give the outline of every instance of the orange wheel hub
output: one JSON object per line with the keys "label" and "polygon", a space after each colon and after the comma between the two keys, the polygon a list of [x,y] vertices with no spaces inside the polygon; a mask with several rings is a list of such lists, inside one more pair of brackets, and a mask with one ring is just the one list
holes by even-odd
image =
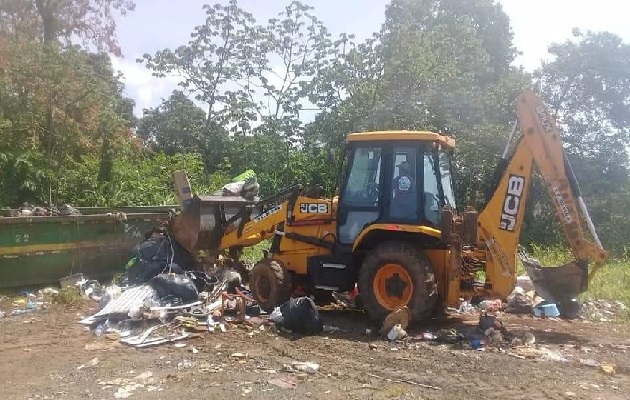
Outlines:
{"label": "orange wheel hub", "polygon": [[385,308],[392,311],[404,306],[408,304],[412,298],[413,294],[413,282],[410,275],[405,268],[398,264],[384,264],[376,273],[373,283],[373,292],[378,302]]}

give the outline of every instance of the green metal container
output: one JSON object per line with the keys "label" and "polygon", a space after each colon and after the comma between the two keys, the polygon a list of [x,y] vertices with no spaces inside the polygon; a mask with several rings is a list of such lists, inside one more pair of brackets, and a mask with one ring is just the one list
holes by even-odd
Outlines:
{"label": "green metal container", "polygon": [[168,218],[168,211],[174,207],[144,207],[115,210],[97,209],[93,215],[88,209],[79,209],[84,215],[77,216],[33,217],[0,217],[0,288],[6,288],[58,284],[61,278],[74,274],[81,273],[88,279],[101,279],[110,278],[116,273],[124,271],[124,266],[131,256],[134,246],[142,242],[144,233]]}

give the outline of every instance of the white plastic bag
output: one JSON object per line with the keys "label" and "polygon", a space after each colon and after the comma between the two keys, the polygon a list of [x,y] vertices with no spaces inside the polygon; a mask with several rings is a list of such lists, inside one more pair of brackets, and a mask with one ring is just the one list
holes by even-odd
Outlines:
{"label": "white plastic bag", "polygon": [[279,307],[275,307],[271,314],[270,315],[269,319],[275,323],[278,324],[282,324],[282,323],[284,320],[284,318],[281,312]]}

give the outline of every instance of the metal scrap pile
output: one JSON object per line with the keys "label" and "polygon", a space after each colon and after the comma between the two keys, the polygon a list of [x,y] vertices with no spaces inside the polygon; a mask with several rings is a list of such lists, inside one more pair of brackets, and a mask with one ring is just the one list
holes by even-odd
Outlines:
{"label": "metal scrap pile", "polygon": [[[160,274],[146,283],[125,287],[113,285],[102,290],[101,309],[95,314],[79,322],[87,326],[95,335],[118,339],[122,343],[136,347],[144,347],[182,340],[197,336],[201,332],[225,331],[234,324],[243,323],[258,326],[266,324],[267,318],[260,318],[261,312],[248,291],[240,282],[240,276],[233,272],[229,274],[223,274],[226,279],[220,280],[200,272],[183,274]],[[198,292],[197,285],[203,290]],[[195,293],[194,299],[190,293]]]}

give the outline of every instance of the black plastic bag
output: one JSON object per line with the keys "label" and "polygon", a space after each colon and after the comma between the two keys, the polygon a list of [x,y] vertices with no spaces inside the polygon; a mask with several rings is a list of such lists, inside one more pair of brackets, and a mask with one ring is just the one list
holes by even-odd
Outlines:
{"label": "black plastic bag", "polygon": [[301,297],[287,301],[279,307],[280,312],[282,315],[282,322],[279,324],[284,328],[296,333],[309,335],[316,334],[323,332],[323,322],[315,304],[311,298],[307,297]]}
{"label": "black plastic bag", "polygon": [[127,272],[128,278],[128,282],[133,285],[145,283],[160,273],[170,272],[180,274],[186,269],[181,266],[179,261],[183,259],[186,263],[185,257],[173,257],[178,255],[174,253],[172,243],[168,237],[162,236],[160,237],[152,237],[139,244],[135,250],[137,262],[132,265]]}
{"label": "black plastic bag", "polygon": [[213,292],[216,286],[219,282],[218,278],[214,276],[211,276],[206,273],[202,271],[185,271],[184,273],[190,278],[191,278],[196,287],[198,292]]}
{"label": "black plastic bag", "polygon": [[198,300],[199,296],[197,288],[195,284],[191,278],[184,274],[180,274],[163,273],[151,278],[148,283],[156,292],[160,299],[170,296],[176,298],[180,298],[184,304],[190,303]]}

